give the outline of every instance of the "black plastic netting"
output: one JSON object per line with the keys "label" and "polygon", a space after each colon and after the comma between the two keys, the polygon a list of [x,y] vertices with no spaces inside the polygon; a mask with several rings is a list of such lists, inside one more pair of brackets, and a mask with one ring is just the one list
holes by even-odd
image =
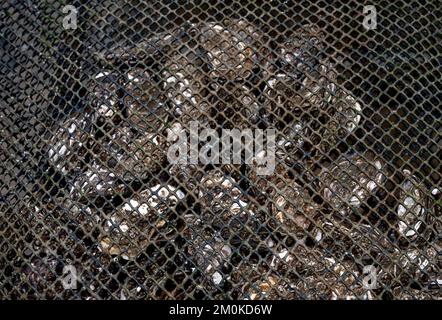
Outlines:
{"label": "black plastic netting", "polygon": [[[216,1],[130,1],[5,0],[0,3],[0,214],[0,298],[7,299],[442,299],[441,128],[442,9],[440,1]],[[255,154],[251,161],[239,150],[240,162],[173,162],[166,156],[181,132],[188,132],[193,123],[198,124],[200,137],[205,128],[218,135],[226,130],[275,131],[275,148]],[[262,156],[274,156],[276,167],[267,175],[257,174]]]}

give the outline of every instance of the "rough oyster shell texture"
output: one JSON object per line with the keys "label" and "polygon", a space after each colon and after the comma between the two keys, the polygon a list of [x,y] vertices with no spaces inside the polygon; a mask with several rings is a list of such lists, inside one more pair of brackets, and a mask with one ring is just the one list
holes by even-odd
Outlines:
{"label": "rough oyster shell texture", "polygon": [[166,138],[160,133],[153,130],[141,132],[134,131],[128,126],[119,126],[110,132],[98,142],[94,144],[92,150],[97,160],[102,166],[107,168],[112,171],[113,175],[123,180],[129,181],[136,179],[144,179],[160,171],[162,167],[166,162],[166,152],[168,144]]}
{"label": "rough oyster shell texture", "polygon": [[148,70],[141,68],[135,68],[127,72],[124,86],[125,92],[124,103],[127,113],[128,121],[141,131],[159,131],[162,127],[166,125],[166,121],[167,113],[165,105],[165,99],[164,95],[160,93],[160,89],[158,84],[153,77],[150,70]]}
{"label": "rough oyster shell texture", "polygon": [[265,118],[264,111],[262,104],[255,92],[250,86],[242,83],[233,83],[231,82],[221,86],[216,85],[216,95],[213,100],[213,106],[211,109],[211,115],[217,124],[224,129],[231,129],[235,128],[242,129],[249,129],[256,128],[260,122],[264,122]]}
{"label": "rough oyster shell texture", "polygon": [[263,95],[266,99],[263,103],[269,118],[267,122],[279,130],[277,142],[279,156],[290,164],[299,160],[294,154],[307,142],[321,152],[326,153],[350,133],[354,132],[361,120],[362,106],[352,95],[345,90],[340,88],[337,83],[337,72],[334,65],[327,59],[323,58],[324,40],[320,31],[316,26],[307,25],[296,30],[294,35],[278,48],[277,64],[282,65],[266,75]]}
{"label": "rough oyster shell texture", "polygon": [[102,251],[111,255],[116,255],[128,260],[134,259],[151,243],[162,240],[172,240],[179,228],[180,223],[180,219],[174,209],[184,198],[183,192],[173,186],[165,185],[156,185],[137,194],[126,201],[113,212],[103,221],[103,233],[100,237],[100,246]]}
{"label": "rough oyster shell texture", "polygon": [[364,157],[358,156],[344,157],[337,160],[331,167],[324,170],[319,179],[324,198],[331,206],[335,210],[344,216],[350,215],[355,209],[357,210],[377,189],[381,187],[386,178],[384,170],[385,166],[381,160],[368,161]]}
{"label": "rough oyster shell texture", "polygon": [[78,114],[72,115],[64,121],[49,140],[48,161],[54,168],[60,171],[64,174],[71,174],[80,171],[85,162],[84,158],[87,152],[88,145],[92,135],[92,127],[94,115],[90,113]]}
{"label": "rough oyster shell texture", "polygon": [[294,180],[294,178],[289,176],[288,168],[282,165],[278,165],[275,170],[275,173],[269,176],[258,176],[254,171],[250,175],[250,180],[253,184],[258,201],[265,205],[268,209],[271,216],[271,220],[276,223],[276,230],[297,238],[299,242],[304,241],[309,234],[308,230],[314,222],[315,217],[319,212],[319,206],[313,199],[313,195],[304,187]]}
{"label": "rough oyster shell texture", "polygon": [[171,106],[171,112],[176,119],[180,123],[185,126],[190,121],[198,121],[203,124],[207,123],[208,119],[209,105],[206,97],[208,80],[203,69],[203,60],[191,51],[186,55],[176,54],[169,59],[162,73],[163,82],[162,87],[166,95]]}
{"label": "rough oyster shell texture", "polygon": [[202,25],[201,30],[200,43],[203,50],[207,53],[208,61],[211,70],[210,75],[214,78],[221,78],[231,80],[245,79],[251,76],[253,68],[256,66],[257,57],[256,42],[260,40],[260,35],[256,27],[244,20],[231,20],[226,26],[220,23],[212,22]]}
{"label": "rough oyster shell texture", "polygon": [[228,176],[220,169],[215,169],[205,174],[202,179],[198,191],[198,198],[197,202],[201,207],[201,214],[200,218],[202,222],[212,226],[216,230],[220,230],[221,234],[225,233],[229,235],[240,229],[254,213],[250,208],[247,197],[239,188],[238,184],[233,178]]}
{"label": "rough oyster shell texture", "polygon": [[415,240],[419,237],[423,236],[423,232],[434,217],[435,216],[433,203],[428,194],[428,190],[423,186],[421,181],[408,170],[404,170],[405,180],[401,185],[399,193],[399,202],[397,207],[398,227],[398,232],[404,237],[410,240]]}

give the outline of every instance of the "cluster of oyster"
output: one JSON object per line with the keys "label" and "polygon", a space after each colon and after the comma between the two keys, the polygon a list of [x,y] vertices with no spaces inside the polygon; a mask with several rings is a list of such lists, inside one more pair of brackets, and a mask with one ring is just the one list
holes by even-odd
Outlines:
{"label": "cluster of oyster", "polygon": [[[432,248],[427,241],[441,233],[434,202],[417,177],[408,172],[396,195],[394,213],[386,229],[379,225],[383,218],[371,219],[370,213],[379,209],[370,202],[384,192],[389,173],[382,160],[361,155],[342,155],[335,161],[314,171],[307,165],[333,149],[361,124],[362,106],[353,95],[338,85],[336,68],[325,55],[324,38],[319,29],[310,25],[300,28],[280,45],[272,45],[258,27],[244,20],[232,20],[188,25],[132,46],[97,55],[103,68],[93,79],[91,104],[81,112],[70,115],[48,140],[49,165],[67,177],[70,202],[82,203],[80,211],[70,210],[88,233],[95,231],[101,254],[139,263],[154,260],[158,251],[172,251],[183,257],[181,265],[169,267],[183,279],[192,278],[191,291],[212,297],[227,297],[229,292],[242,299],[287,298],[372,298],[383,293],[382,287],[397,288],[391,282],[399,276],[413,274],[421,278],[424,285],[431,281],[439,281],[441,245]],[[234,165],[168,164],[167,149],[177,132],[188,129],[190,120],[215,129],[275,128],[277,132],[276,169],[270,176],[258,176],[254,166]],[[157,269],[160,297],[180,297],[176,277]],[[368,258],[378,264],[378,289],[363,287],[363,261]],[[113,205],[89,209],[83,207],[103,199]]]}

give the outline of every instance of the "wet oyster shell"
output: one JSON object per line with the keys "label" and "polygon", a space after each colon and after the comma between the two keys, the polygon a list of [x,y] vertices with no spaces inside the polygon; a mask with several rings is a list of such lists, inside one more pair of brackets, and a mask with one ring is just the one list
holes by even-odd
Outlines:
{"label": "wet oyster shell", "polygon": [[159,132],[152,133],[146,132],[142,133],[135,131],[128,126],[122,126],[114,128],[109,134],[94,142],[92,153],[95,161],[104,167],[109,168],[110,172],[113,176],[126,181],[137,179],[144,179],[160,171],[162,167],[167,161],[167,151],[168,143],[165,137]]}
{"label": "wet oyster shell", "polygon": [[174,180],[180,184],[185,189],[189,192],[194,193],[192,194],[197,194],[197,189],[204,174],[204,169],[202,166],[190,164],[175,164],[170,167],[169,171]]}
{"label": "wet oyster shell", "polygon": [[325,48],[324,41],[324,34],[320,28],[313,24],[309,24],[297,29],[292,36],[291,36],[277,49],[278,59],[281,63],[284,70],[288,73],[292,75],[297,79],[302,79],[306,73],[317,65],[321,56],[323,55],[322,52]]}
{"label": "wet oyster shell", "polygon": [[250,237],[250,228],[253,228],[257,222],[255,214],[251,209],[246,194],[241,191],[236,181],[219,168],[210,171],[205,174],[202,179],[197,190],[197,195],[196,204],[199,209],[195,208],[196,214],[189,214],[186,218],[189,225],[200,224],[210,227],[211,232],[219,232],[220,237],[227,239],[236,233],[238,237]]}
{"label": "wet oyster shell", "polygon": [[228,242],[219,237],[207,238],[203,236],[196,236],[192,241],[188,248],[188,253],[193,259],[198,270],[203,276],[203,281],[205,284],[205,289],[213,288],[211,289],[216,291],[216,288],[222,286],[227,277],[227,271],[229,267],[229,261],[232,255],[232,249]]}
{"label": "wet oyster shell", "polygon": [[409,170],[404,170],[405,180],[401,185],[401,188],[399,192],[399,203],[396,210],[398,219],[398,231],[402,236],[407,238],[410,240],[414,240],[420,236],[423,236],[423,232],[434,215],[432,211],[433,206],[431,198],[428,196],[429,192],[423,185],[418,178],[411,174]]}
{"label": "wet oyster shell", "polygon": [[384,171],[385,167],[381,160],[375,159],[371,161],[365,159],[361,156],[352,156],[348,157],[342,157],[335,162],[331,167],[324,170],[320,175],[319,179],[324,199],[334,210],[345,216],[349,216],[356,208],[356,210],[367,200],[369,196],[374,194],[378,188],[381,188],[386,178]]}
{"label": "wet oyster shell", "polygon": [[327,152],[350,133],[356,130],[361,120],[362,107],[360,103],[350,94],[336,86],[336,73],[333,66],[328,61],[322,61],[313,69],[308,71],[302,81],[298,81],[293,75],[284,72],[278,73],[267,80],[263,95],[265,99],[263,104],[267,117],[266,122],[279,130],[277,141],[279,156],[290,164],[298,160],[295,154],[297,150],[303,149],[305,143],[313,144],[322,152]]}
{"label": "wet oyster shell", "polygon": [[262,103],[252,89],[246,85],[239,83],[228,83],[222,86],[215,85],[216,96],[210,113],[218,127],[222,127],[224,129],[252,129],[257,127],[260,122],[264,123],[266,118],[262,107]]}
{"label": "wet oyster shell", "polygon": [[320,129],[322,136],[313,138],[313,142],[320,141],[320,149],[323,153],[337,145],[338,142],[357,129],[362,118],[362,105],[358,102],[354,96],[341,89],[337,89],[336,93],[332,98],[330,103],[327,107],[326,113],[331,117],[323,129]]}
{"label": "wet oyster shell", "polygon": [[279,243],[271,247],[272,253],[266,260],[271,270],[268,275],[260,276],[260,282],[251,281],[252,285],[245,291],[245,298],[250,299],[364,299],[372,299],[373,297],[369,290],[363,287],[360,267],[352,260],[341,258],[314,248],[297,245],[293,247],[287,247]]}
{"label": "wet oyster shell", "polygon": [[385,262],[379,270],[378,277],[378,283],[381,288],[387,288],[399,299],[408,299],[413,296],[416,299],[421,298],[429,294],[433,294],[439,290],[433,286],[441,280],[440,273],[441,260],[439,251],[431,245],[426,247],[403,249],[397,247],[391,248],[385,255],[386,257]]}
{"label": "wet oyster shell", "polygon": [[119,102],[118,91],[120,87],[119,79],[118,75],[115,74],[108,70],[105,69],[95,75],[91,85],[92,96],[91,103],[93,108],[98,116],[100,116],[106,119],[111,119],[116,116],[119,111]]}
{"label": "wet oyster shell", "polygon": [[263,276],[259,276],[254,279],[249,279],[249,283],[245,285],[239,299],[244,300],[271,300],[288,299],[286,300],[296,299],[296,295],[290,289],[290,285],[286,281],[276,274],[271,273],[271,274]]}
{"label": "wet oyster shell", "polygon": [[124,259],[131,260],[135,258],[151,243],[162,240],[171,240],[176,234],[182,224],[175,209],[178,204],[184,199],[184,194],[178,189],[169,185],[156,185],[135,195],[126,201],[113,212],[109,214],[102,225],[103,233],[99,238],[99,242],[102,252],[106,254],[120,256]]}
{"label": "wet oyster shell", "polygon": [[92,124],[94,119],[94,114],[85,112],[87,113],[73,115],[66,119],[54,133],[48,142],[49,148],[48,153],[48,162],[56,169],[60,171],[64,174],[74,173],[79,171],[84,164],[84,157],[87,152],[88,144],[92,136],[93,130]]}
{"label": "wet oyster shell", "polygon": [[208,93],[206,87],[208,84],[208,80],[205,74],[202,60],[192,52],[186,55],[176,54],[171,57],[167,62],[162,73],[162,88],[170,105],[171,113],[183,126],[187,125],[189,121],[198,121],[203,124],[207,123],[209,104],[206,97]]}
{"label": "wet oyster shell", "polygon": [[199,202],[203,208],[210,210],[216,220],[221,219],[225,222],[229,220],[232,216],[253,214],[249,210],[246,196],[239,188],[236,181],[231,177],[227,176],[221,169],[215,169],[206,173],[202,179],[200,185],[200,189],[198,190]]}
{"label": "wet oyster shell", "polygon": [[84,198],[89,199],[94,198],[98,195],[103,196],[109,196],[115,194],[122,194],[127,188],[123,183],[119,182],[115,173],[106,166],[96,160],[87,164],[80,173],[74,176],[68,187],[70,196],[72,199],[79,200]]}
{"label": "wet oyster shell", "polygon": [[213,78],[221,78],[229,80],[237,80],[246,79],[252,75],[252,71],[256,64],[257,58],[256,43],[261,37],[258,30],[251,24],[244,20],[233,20],[227,22],[227,25],[215,22],[206,23],[201,26],[199,41],[201,46],[206,53],[211,70],[210,76]]}
{"label": "wet oyster shell", "polygon": [[165,97],[160,92],[159,86],[153,78],[151,71],[141,68],[134,68],[126,72],[124,90],[125,90],[124,105],[127,111],[127,118],[130,124],[131,124],[139,130],[142,131],[153,132],[151,131],[159,130],[166,125],[167,121],[168,111],[165,102]]}
{"label": "wet oyster shell", "polygon": [[237,271],[230,261],[235,254],[238,259],[238,254],[243,255],[256,249],[260,235],[258,231],[264,224],[264,219],[260,214],[252,211],[245,193],[239,189],[235,180],[224,172],[220,167],[209,171],[204,175],[197,189],[197,199],[191,212],[187,213],[184,217],[187,227],[183,233],[188,245],[188,251],[192,256],[195,264],[201,273],[196,279],[207,284],[206,288],[210,296],[222,294],[224,286],[228,283],[233,275]]}
{"label": "wet oyster shell", "polygon": [[258,201],[267,206],[272,216],[272,221],[276,226],[277,230],[295,237],[300,241],[304,241],[308,235],[308,231],[319,211],[319,207],[306,188],[298,184],[289,174],[288,168],[283,165],[277,164],[274,174],[266,176],[258,176],[255,171],[251,172],[249,177],[252,184],[252,189],[256,194]]}

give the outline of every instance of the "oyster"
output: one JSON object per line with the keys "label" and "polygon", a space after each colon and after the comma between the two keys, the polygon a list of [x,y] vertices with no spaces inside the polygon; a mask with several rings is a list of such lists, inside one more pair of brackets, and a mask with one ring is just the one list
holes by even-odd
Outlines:
{"label": "oyster", "polygon": [[199,121],[202,123],[207,123],[208,110],[209,106],[208,102],[206,98],[207,93],[205,88],[208,82],[204,72],[201,59],[192,52],[186,55],[177,54],[172,56],[167,62],[162,73],[162,87],[168,100],[171,105],[172,114],[183,126],[187,125],[189,121]]}
{"label": "oyster", "polygon": [[195,237],[189,246],[188,253],[193,259],[198,269],[204,276],[203,281],[207,282],[205,285],[207,289],[211,287],[215,288],[222,286],[222,282],[226,280],[227,275],[226,274],[229,267],[229,261],[232,255],[232,249],[226,241],[218,237],[208,238],[202,237]]}
{"label": "oyster", "polygon": [[336,86],[336,73],[330,62],[322,61],[313,69],[308,71],[302,81],[298,81],[293,75],[283,72],[277,74],[267,80],[264,90],[264,108],[268,117],[267,122],[279,130],[277,141],[280,156],[290,164],[298,160],[292,152],[304,147],[305,142],[318,146],[319,151],[326,152],[337,144],[339,140],[356,130],[361,118],[362,105],[350,94]]}
{"label": "oyster", "polygon": [[176,181],[184,187],[188,191],[196,195],[201,180],[204,174],[204,168],[200,166],[196,165],[188,164],[175,164],[170,167],[169,171]]}
{"label": "oyster", "polygon": [[200,185],[198,192],[198,203],[202,206],[201,219],[202,221],[210,224],[215,230],[219,230],[223,233],[229,234],[238,230],[245,224],[254,213],[250,209],[246,196],[239,188],[236,181],[231,177],[227,176],[221,169],[215,169],[206,173],[202,179]]}
{"label": "oyster", "polygon": [[126,73],[125,85],[124,86],[125,93],[124,104],[126,108],[128,121],[139,130],[143,132],[147,131],[148,132],[159,130],[166,125],[167,121],[168,111],[165,105],[165,97],[160,92],[159,86],[154,80],[150,70],[148,70],[141,68],[133,68]]}
{"label": "oyster", "polygon": [[107,254],[120,256],[124,259],[129,260],[135,259],[149,244],[166,239],[172,239],[179,230],[181,224],[175,208],[184,198],[184,194],[180,190],[168,185],[156,185],[135,195],[120,206],[113,212],[108,215],[103,224],[103,233],[100,237],[99,241],[102,252]]}
{"label": "oyster", "polygon": [[303,26],[295,31],[293,35],[285,41],[277,50],[279,60],[282,65],[282,68],[288,73],[292,75],[297,79],[302,79],[309,70],[315,67],[318,63],[320,58],[323,54],[322,52],[325,48],[324,42],[324,33],[315,25],[312,24]]}
{"label": "oyster", "polygon": [[426,190],[419,181],[417,177],[413,176],[410,171],[404,169],[404,172],[406,179],[402,184],[399,194],[399,203],[397,207],[397,215],[399,219],[398,228],[399,233],[410,240],[415,240],[418,236],[422,236],[422,232],[426,229],[426,225],[433,216],[431,199],[428,195]]}
{"label": "oyster", "polygon": [[260,41],[261,36],[256,28],[251,24],[244,20],[231,20],[225,25],[215,22],[206,23],[201,26],[199,41],[201,46],[206,53],[208,58],[208,62],[211,69],[210,76],[213,78],[220,78],[228,80],[240,80],[249,78],[253,74],[253,69],[256,65],[257,57],[256,41]]}
{"label": "oyster", "polygon": [[349,157],[343,157],[339,159],[329,168],[324,170],[319,177],[323,192],[324,198],[332,208],[344,216],[349,216],[356,208],[356,210],[367,200],[369,196],[374,194],[378,188],[382,186],[386,178],[384,172],[385,166],[381,161],[376,159],[369,161],[360,156],[351,156]]}
{"label": "oyster", "polygon": [[242,129],[250,129],[257,126],[261,121],[265,121],[264,111],[261,106],[262,104],[251,88],[243,84],[237,83],[228,83],[223,86],[216,85],[216,95],[213,108],[211,108],[211,114],[218,126],[224,129],[231,129],[235,128]]}
{"label": "oyster", "polygon": [[356,100],[354,96],[341,89],[337,89],[336,94],[331,99],[330,105],[328,107],[326,112],[330,118],[324,128],[320,129],[322,136],[319,138],[313,138],[313,142],[317,142],[320,143],[320,150],[324,152],[336,146],[339,141],[357,129],[362,117],[362,105]]}
{"label": "oyster", "polygon": [[127,181],[138,179],[144,179],[161,170],[166,161],[167,155],[167,142],[165,137],[159,132],[152,131],[143,133],[132,130],[130,127],[124,125],[115,128],[107,135],[96,141],[92,150],[93,156],[96,162],[103,167],[108,168],[110,174],[120,179]]}
{"label": "oyster", "polygon": [[186,214],[184,218],[187,226],[186,230],[183,232],[188,244],[188,252],[192,255],[194,262],[201,274],[195,276],[195,281],[201,281],[208,285],[205,289],[209,291],[210,296],[222,293],[222,289],[230,280],[233,273],[237,273],[231,262],[231,258],[235,255],[235,251],[239,250],[241,255],[256,249],[256,244],[260,242],[258,230],[263,224],[263,220],[259,213],[253,212],[246,196],[238,187],[236,181],[227,175],[221,168],[208,171],[203,177],[197,188],[197,198],[192,211]]}
{"label": "oyster", "polygon": [[120,85],[119,81],[118,76],[110,71],[105,69],[96,75],[93,80],[92,87],[92,96],[91,103],[94,109],[98,116],[104,117],[106,119],[111,119],[116,116],[117,112],[119,112],[119,101],[118,92]]}
{"label": "oyster", "polygon": [[116,175],[108,168],[99,162],[94,161],[87,164],[82,172],[73,177],[72,181],[69,184],[69,193],[71,198],[74,199],[79,200],[83,198],[93,198],[98,195],[107,196],[114,194],[122,194],[127,187],[118,181]]}
{"label": "oyster", "polygon": [[92,126],[94,118],[94,115],[90,113],[72,115],[62,123],[50,139],[48,143],[49,147],[48,154],[48,161],[54,168],[65,174],[78,172],[84,164],[85,159],[84,158],[87,151],[88,144],[92,136]]}
{"label": "oyster", "polygon": [[312,196],[307,189],[303,187],[293,180],[289,175],[288,169],[279,163],[273,175],[267,176],[260,176],[253,172],[250,175],[250,180],[253,184],[253,189],[257,196],[257,198],[262,200],[268,207],[278,230],[297,238],[300,241],[305,241],[309,229],[315,216],[319,211],[319,206],[313,200]]}
{"label": "oyster", "polygon": [[291,289],[289,284],[276,274],[271,273],[271,274],[263,276],[257,276],[256,279],[250,279],[245,287],[244,287],[239,299],[244,300],[274,300],[285,299],[287,300],[296,299],[297,297]]}
{"label": "oyster", "polygon": [[440,252],[430,245],[419,249],[411,247],[405,250],[397,247],[390,248],[389,252],[385,254],[387,258],[380,269],[377,277],[377,281],[381,288],[389,288],[397,299],[408,299],[412,297],[414,299],[426,297],[436,293],[438,289],[434,288],[434,284],[440,281]]}

